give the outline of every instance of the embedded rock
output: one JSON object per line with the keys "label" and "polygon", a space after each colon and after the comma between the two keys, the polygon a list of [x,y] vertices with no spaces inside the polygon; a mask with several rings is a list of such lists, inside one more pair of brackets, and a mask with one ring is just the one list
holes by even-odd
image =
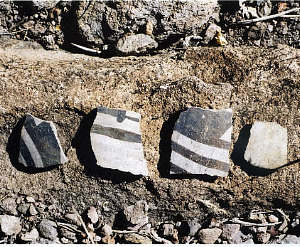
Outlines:
{"label": "embedded rock", "polygon": [[192,107],[181,113],[175,125],[171,140],[172,142],[171,165],[170,174],[206,174],[212,176],[227,176],[229,169],[229,151],[231,144],[232,120],[232,109],[218,110],[208,110],[195,107]]}
{"label": "embedded rock", "polygon": [[133,175],[139,175],[148,176],[148,171],[146,161],[144,158],[143,149],[141,138],[140,125],[140,114],[130,111],[110,109],[103,107],[98,107],[97,111],[97,115],[92,126],[90,135],[92,148],[98,165],[104,168],[116,169],[120,171],[133,173]]}
{"label": "embedded rock", "polygon": [[1,206],[4,210],[5,211],[10,214],[15,215],[19,214],[18,213],[17,211],[17,207],[16,200],[13,198],[7,198],[5,199],[1,202]]}
{"label": "embedded rock", "polygon": [[116,45],[117,50],[124,54],[136,54],[145,52],[148,50],[154,49],[158,47],[158,43],[150,36],[145,34],[134,34],[136,35],[132,35],[126,36],[122,38],[117,42],[117,47]]}
{"label": "embedded rock", "polygon": [[28,114],[27,113],[25,120],[21,133],[20,144],[19,162],[27,167],[44,168],[56,165],[63,164],[68,161],[61,147],[60,142],[57,135],[57,131],[53,123],[49,121],[45,121],[37,118]]}
{"label": "embedded rock", "polygon": [[103,1],[84,1],[77,3],[77,20],[80,39],[93,46],[100,46],[104,44],[116,44],[118,40],[128,33],[136,34],[141,32],[148,33],[149,23],[151,23],[151,32],[159,42],[169,42],[170,37],[182,36],[186,36],[200,33],[209,20],[219,20],[219,6],[217,0],[201,1],[176,1],[178,2],[157,0],[149,1]]}
{"label": "embedded rock", "polygon": [[145,236],[139,234],[133,233],[131,234],[126,234],[124,235],[124,239],[126,243],[139,244],[152,244],[152,240],[149,238]]}
{"label": "embedded rock", "polygon": [[250,131],[250,136],[248,144],[245,152],[244,157],[246,161],[250,162],[251,165],[261,168],[268,169],[275,169],[287,164],[287,129],[282,127],[278,124],[273,122],[264,122],[256,121],[253,125]]}
{"label": "embedded rock", "polygon": [[199,239],[201,243],[206,244],[214,244],[220,236],[222,232],[222,230],[218,228],[209,228],[205,229],[201,229],[198,234],[199,235]]}
{"label": "embedded rock", "polygon": [[240,225],[238,224],[224,224],[223,228],[222,237],[228,240],[234,238],[234,234],[235,236],[240,230]]}
{"label": "embedded rock", "polygon": [[34,228],[29,232],[25,233],[20,236],[21,240],[27,242],[33,242],[37,240],[39,236],[39,233],[37,229],[35,228]]}
{"label": "embedded rock", "polygon": [[125,208],[123,212],[124,216],[128,223],[128,229],[133,230],[137,230],[147,224],[149,219],[147,215],[149,207],[145,201],[142,200],[137,202],[136,201],[135,205],[132,205]]}
{"label": "embedded rock", "polygon": [[0,215],[0,224],[1,232],[8,236],[13,235],[14,235],[18,234],[21,230],[22,229],[20,220],[18,217],[6,215]]}
{"label": "embedded rock", "polygon": [[57,238],[58,234],[56,227],[57,227],[56,223],[52,221],[45,219],[43,220],[42,220],[38,226],[38,229],[42,237],[47,238],[45,239],[55,240]]}

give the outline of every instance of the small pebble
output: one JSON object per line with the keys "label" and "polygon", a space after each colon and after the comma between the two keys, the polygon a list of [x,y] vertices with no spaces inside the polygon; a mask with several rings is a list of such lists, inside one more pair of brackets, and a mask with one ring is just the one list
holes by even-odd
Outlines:
{"label": "small pebble", "polygon": [[268,218],[269,222],[272,223],[277,223],[279,221],[278,217],[277,217],[273,215],[269,215]]}
{"label": "small pebble", "polygon": [[90,220],[93,224],[96,224],[98,221],[99,217],[95,207],[90,207],[88,210],[87,215]]}
{"label": "small pebble", "polygon": [[33,197],[29,196],[26,197],[26,202],[30,203],[34,203],[35,201],[35,199]]}
{"label": "small pebble", "polygon": [[34,216],[38,214],[38,212],[35,207],[34,205],[30,205],[29,210],[29,214],[32,216]]}

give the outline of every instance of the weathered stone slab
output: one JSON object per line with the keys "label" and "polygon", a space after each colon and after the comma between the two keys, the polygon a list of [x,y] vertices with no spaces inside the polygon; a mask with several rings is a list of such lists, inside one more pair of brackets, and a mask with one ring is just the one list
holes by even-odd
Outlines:
{"label": "weathered stone slab", "polygon": [[134,34],[136,35],[132,35],[126,36],[120,39],[117,43],[117,50],[125,54],[136,54],[144,52],[158,47],[158,43],[150,36],[145,34]]}
{"label": "weathered stone slab", "polygon": [[216,110],[209,110],[193,107],[181,113],[175,125],[171,140],[172,142],[171,164],[170,173],[173,174],[206,174],[212,176],[227,176],[229,169],[229,151],[231,144],[232,122],[232,109]]}
{"label": "weathered stone slab", "polygon": [[28,114],[25,119],[24,125],[21,131],[20,146],[19,158],[18,161],[22,164],[27,167],[44,168],[56,165],[63,164],[68,161],[61,147],[60,142],[57,135],[57,131],[53,123],[49,121],[45,121]]}
{"label": "weathered stone slab", "polygon": [[125,172],[129,172],[135,175],[141,175],[148,176],[148,171],[146,161],[144,158],[143,149],[141,138],[140,125],[140,114],[135,112],[115,109],[111,109],[99,106],[97,109],[97,115],[92,126],[90,135],[92,148],[96,158],[98,165],[104,168],[116,169]]}
{"label": "weathered stone slab", "polygon": [[287,163],[287,129],[282,127],[278,124],[274,122],[265,122],[255,121],[250,131],[250,136],[248,144],[244,155],[244,159],[254,166],[267,169],[275,169],[281,167]]}

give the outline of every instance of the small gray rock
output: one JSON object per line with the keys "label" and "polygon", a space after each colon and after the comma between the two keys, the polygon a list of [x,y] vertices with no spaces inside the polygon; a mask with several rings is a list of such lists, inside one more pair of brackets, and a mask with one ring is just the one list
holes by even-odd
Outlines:
{"label": "small gray rock", "polygon": [[76,233],[72,231],[70,231],[62,227],[60,228],[59,229],[60,236],[61,236],[70,240],[74,240],[73,241],[77,239],[76,237]]}
{"label": "small gray rock", "polygon": [[30,206],[30,204],[26,203],[22,204],[20,204],[17,208],[17,209],[21,214],[26,215],[28,210]]}
{"label": "small gray rock", "polygon": [[38,228],[38,229],[42,237],[52,240],[54,240],[56,239],[58,235],[57,228],[56,228],[57,226],[55,222],[45,219],[44,219],[39,223]]}
{"label": "small gray rock", "polygon": [[97,211],[95,207],[89,207],[87,214],[87,215],[91,222],[92,223],[94,224],[98,222],[99,217]]}
{"label": "small gray rock", "polygon": [[29,214],[32,216],[34,216],[38,214],[38,212],[33,204],[31,204],[29,208]]}
{"label": "small gray rock", "polygon": [[80,220],[79,220],[77,215],[72,213],[68,213],[70,214],[66,214],[65,217],[67,220],[74,224],[78,226],[81,226],[81,224]]}
{"label": "small gray rock", "polygon": [[107,224],[104,224],[104,225],[101,230],[101,231],[105,236],[109,236],[112,235],[113,232],[111,226]]}
{"label": "small gray rock", "polygon": [[37,118],[28,114],[27,113],[21,133],[20,145],[19,162],[27,167],[42,168],[48,167],[64,163],[68,161],[61,147],[60,142],[57,135],[57,131],[53,123],[49,121],[45,121]]}
{"label": "small gray rock", "polygon": [[223,228],[222,237],[228,240],[233,239],[236,234],[238,233],[240,229],[240,225],[238,224],[224,224]]}
{"label": "small gray rock", "polygon": [[21,230],[22,229],[20,220],[18,217],[6,215],[0,215],[0,224],[1,230],[4,234],[8,236],[13,235],[17,235]]}
{"label": "small gray rock", "polygon": [[214,244],[220,236],[222,234],[222,230],[218,228],[209,228],[205,229],[201,229],[198,234],[200,242],[204,244]]}
{"label": "small gray rock", "polygon": [[198,220],[199,219],[192,219],[194,220],[190,220],[187,222],[189,227],[189,236],[195,236],[201,227],[201,225]]}
{"label": "small gray rock", "polygon": [[123,212],[127,221],[129,224],[128,230],[129,229],[133,230],[137,230],[141,227],[147,224],[149,219],[148,218],[147,214],[148,212],[148,206],[146,202],[142,200],[137,202],[135,203],[137,204],[126,207]]}
{"label": "small gray rock", "polygon": [[133,233],[131,234],[125,234],[124,237],[124,241],[125,239],[126,243],[139,244],[152,244],[152,240],[149,238],[145,236],[139,234]]}
{"label": "small gray rock", "polygon": [[39,235],[39,233],[37,229],[35,228],[34,227],[31,231],[23,234],[22,233],[20,237],[22,241],[29,242],[34,242],[38,239]]}
{"label": "small gray rock", "polygon": [[295,235],[288,235],[279,243],[284,244],[300,244],[300,237],[298,237]]}
{"label": "small gray rock", "polygon": [[132,35],[126,36],[120,39],[117,43],[116,47],[119,52],[126,54],[136,54],[143,53],[149,50],[154,49],[158,47],[158,43],[150,36],[145,34],[134,34],[136,35]]}
{"label": "small gray rock", "polygon": [[275,169],[281,167],[287,163],[287,129],[282,127],[276,123],[272,122],[262,122],[256,121],[253,125],[250,131],[250,136],[249,140],[244,156],[245,160],[249,162],[254,166],[266,169]]}
{"label": "small gray rock", "polygon": [[221,31],[221,28],[220,27],[213,23],[211,24],[210,24],[206,31],[204,41],[205,44],[208,44],[215,36],[217,32],[217,31]]}
{"label": "small gray rock", "polygon": [[268,233],[261,232],[256,234],[256,238],[259,243],[263,243],[264,244],[268,242],[271,236],[271,235],[272,234]]}
{"label": "small gray rock", "polygon": [[162,235],[165,237],[172,237],[174,233],[174,225],[170,223],[166,223],[162,225]]}
{"label": "small gray rock", "polygon": [[18,214],[17,210],[17,206],[16,201],[14,198],[8,198],[4,199],[1,203],[1,207],[2,207],[4,211],[8,213],[16,216]]}
{"label": "small gray rock", "polygon": [[34,8],[35,6],[38,10],[45,9],[43,8],[48,9],[55,7],[56,5],[59,1],[60,0],[42,0],[44,1],[37,0],[33,0],[31,1],[33,6]]}

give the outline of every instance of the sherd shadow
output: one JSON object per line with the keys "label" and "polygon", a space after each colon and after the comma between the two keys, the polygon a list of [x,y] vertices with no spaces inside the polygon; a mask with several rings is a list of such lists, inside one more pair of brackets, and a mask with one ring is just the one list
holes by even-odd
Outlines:
{"label": "sherd shadow", "polygon": [[116,184],[124,182],[132,182],[139,179],[142,176],[136,176],[129,173],[118,171],[118,170],[103,168],[97,165],[97,161],[92,148],[91,142],[90,133],[92,126],[97,114],[97,109],[93,109],[89,114],[85,115],[81,121],[80,125],[72,141],[72,147],[76,148],[76,153],[79,161],[84,167],[85,174],[88,176],[112,181],[112,183]]}
{"label": "sherd shadow", "polygon": [[49,171],[59,167],[59,165],[43,168],[27,167],[20,163],[19,163],[18,159],[19,157],[20,145],[21,131],[25,121],[26,117],[24,116],[19,120],[14,128],[13,128],[11,133],[8,139],[8,144],[7,142],[6,150],[9,156],[11,164],[19,171],[29,174],[34,174]]}
{"label": "sherd shadow", "polygon": [[160,158],[157,167],[161,177],[165,178],[174,179],[196,179],[201,180],[207,182],[213,182],[218,178],[215,176],[211,176],[203,174],[170,174],[170,167],[171,169],[170,161],[172,149],[171,146],[171,139],[175,125],[175,124],[179,117],[180,113],[186,110],[185,108],[184,110],[178,111],[174,113],[169,116],[168,120],[163,123],[162,128],[160,134],[160,141],[159,148]]}
{"label": "sherd shadow", "polygon": [[250,132],[252,125],[245,125],[241,130],[237,141],[234,145],[234,148],[232,153],[231,158],[234,164],[238,166],[250,176],[267,176],[277,170],[278,169],[266,169],[253,166],[247,161],[244,158],[244,154],[246,150],[249,140],[250,136]]}

